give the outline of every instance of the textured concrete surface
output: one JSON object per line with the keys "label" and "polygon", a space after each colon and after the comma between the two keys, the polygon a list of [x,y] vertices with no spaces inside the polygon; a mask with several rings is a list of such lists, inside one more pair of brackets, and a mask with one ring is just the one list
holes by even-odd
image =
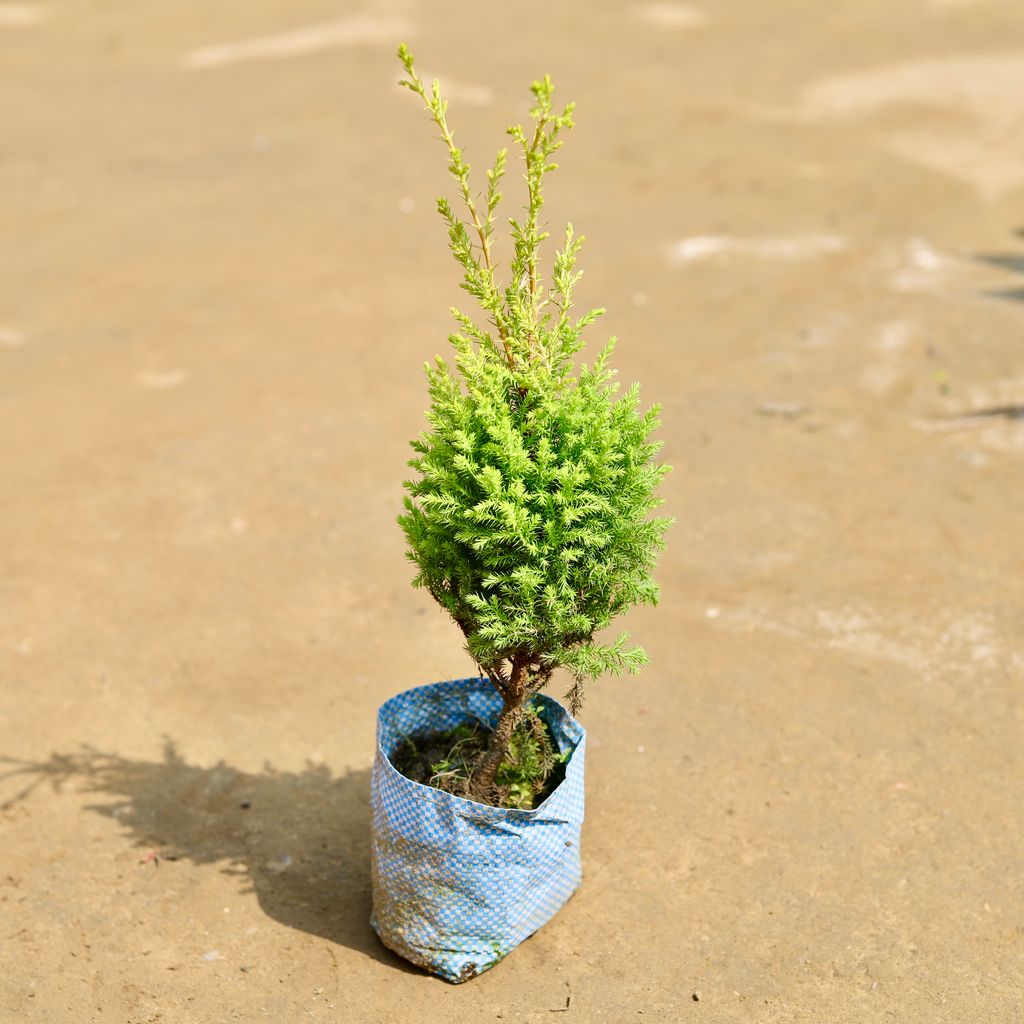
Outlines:
{"label": "textured concrete surface", "polygon": [[[1024,421],[1005,413],[1024,402],[1024,20],[1016,1],[886,0],[487,5],[259,0],[218,3],[0,3],[0,234],[0,749],[7,777],[0,781],[0,1018],[14,1022],[426,1021],[1019,1022],[1024,1019],[1024,643]],[[642,678],[594,685],[583,717],[591,735],[584,888],[552,923],[488,975],[457,989],[403,966],[369,932],[367,792],[375,706],[400,688],[470,672],[455,628],[411,587],[396,525],[407,442],[422,426],[424,360],[443,350],[458,278],[431,202],[446,188],[442,152],[412,98],[397,88],[393,46],[402,38],[448,84],[458,136],[481,167],[526,109],[528,80],[548,70],[579,116],[546,207],[556,233],[567,216],[588,236],[582,301],[610,308],[592,339],[620,335],[620,372],[664,404],[668,510],[678,518],[660,573],[664,604],[627,622],[654,660]]]}

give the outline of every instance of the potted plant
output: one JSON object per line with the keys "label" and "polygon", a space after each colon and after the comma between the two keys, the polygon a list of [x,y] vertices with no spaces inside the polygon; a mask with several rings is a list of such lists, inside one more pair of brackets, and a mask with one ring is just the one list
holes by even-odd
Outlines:
{"label": "potted plant", "polygon": [[[524,162],[527,202],[521,219],[510,219],[511,251],[504,284],[499,281],[493,229],[508,152],[498,152],[482,195],[474,194],[467,162],[454,140],[438,81],[426,88],[405,45],[397,52],[406,74],[401,83],[421,98],[448,151],[449,166],[466,213],[458,214],[444,197],[437,202],[466,290],[482,307],[484,324],[453,308],[459,330],[451,335],[454,369],[439,356],[426,366],[430,400],[427,430],[416,439],[401,524],[417,574],[413,585],[425,588],[460,627],[479,677],[421,686],[392,698],[380,708],[372,786],[374,929],[390,949],[450,980],[463,981],[490,967],[552,916],[579,885],[585,731],[576,720],[586,682],[606,673],[637,672],[648,657],[623,634],[608,644],[595,638],[616,616],[639,603],[656,604],[659,590],[650,575],[670,519],[651,516],[665,466],[656,463],[658,407],[640,413],[637,385],[620,395],[609,364],[614,338],[590,365],[575,366],[585,330],[604,310],[572,315],[581,242],[568,225],[563,248],[554,254],[550,286],[541,281],[543,182],[572,123],[573,105],[554,111],[550,77],[533,83],[532,126],[507,129]],[[540,692],[559,667],[570,673],[569,710]]]}

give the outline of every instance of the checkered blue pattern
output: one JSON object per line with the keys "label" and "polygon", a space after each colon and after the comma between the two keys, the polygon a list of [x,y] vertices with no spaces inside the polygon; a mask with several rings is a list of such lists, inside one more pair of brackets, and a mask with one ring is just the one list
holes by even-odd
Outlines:
{"label": "checkered blue pattern", "polygon": [[543,694],[537,698],[560,751],[572,750],[564,780],[539,808],[528,810],[503,809],[467,800],[409,780],[395,769],[388,758],[407,734],[446,730],[475,719],[492,728],[501,709],[501,699],[486,679],[467,679],[426,685],[401,693],[384,704],[378,712],[377,749],[372,777],[373,847],[373,927],[384,944],[403,957],[454,983],[465,981],[490,968],[545,923],[563,906],[581,882],[580,832],[584,814],[584,772],[585,730],[560,704]]}

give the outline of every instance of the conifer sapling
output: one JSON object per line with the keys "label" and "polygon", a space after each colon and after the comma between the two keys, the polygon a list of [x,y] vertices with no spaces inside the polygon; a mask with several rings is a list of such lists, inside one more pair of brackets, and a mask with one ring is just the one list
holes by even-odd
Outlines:
{"label": "conifer sapling", "polygon": [[574,268],[583,242],[568,225],[563,246],[554,256],[550,284],[542,282],[538,254],[548,234],[541,222],[545,176],[557,167],[552,158],[573,126],[573,103],[556,113],[550,77],[532,83],[532,125],[507,129],[523,161],[527,200],[522,217],[509,219],[512,252],[502,281],[494,247],[494,226],[508,154],[498,151],[482,195],[473,191],[468,164],[450,129],[438,80],[429,89],[415,71],[413,56],[403,44],[397,53],[407,75],[400,83],[421,98],[445,145],[464,213],[457,213],[445,197],[437,200],[452,252],[463,271],[462,286],[481,306],[483,322],[452,308],[458,330],[448,337],[454,351],[454,370],[439,356],[426,366],[430,400],[427,430],[412,442],[414,479],[405,482],[404,512],[399,518],[417,574],[413,584],[426,588],[463,631],[467,651],[503,699],[503,710],[467,783],[467,796],[489,803],[496,799],[495,781],[517,732],[530,726],[529,702],[560,666],[571,674],[570,704],[578,711],[585,682],[606,673],[637,672],[648,656],[623,633],[608,644],[594,638],[614,617],[637,604],[656,604],[659,591],[650,574],[671,519],[649,515],[661,503],[655,491],[669,467],[656,463],[658,406],[640,413],[637,384],[620,394],[609,361],[616,339],[611,339],[593,362],[576,368],[574,358],[583,346],[583,333],[605,310],[573,315],[573,293],[582,273]]}

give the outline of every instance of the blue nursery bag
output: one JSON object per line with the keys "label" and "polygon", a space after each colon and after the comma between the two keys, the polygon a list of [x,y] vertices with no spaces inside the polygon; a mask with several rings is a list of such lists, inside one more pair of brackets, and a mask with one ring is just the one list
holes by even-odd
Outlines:
{"label": "blue nursery bag", "polygon": [[423,686],[400,693],[382,705],[378,712],[376,753],[371,782],[373,909],[371,924],[383,943],[402,957],[452,982],[465,982],[491,967],[552,918],[581,883],[580,832],[584,815],[584,772],[585,730],[558,702],[542,694],[534,699],[561,753],[571,752],[562,782],[537,809],[525,810],[498,808],[466,799],[408,780],[389,760],[407,736],[448,730],[475,719],[492,729],[503,705],[500,696],[486,679],[466,679]]}

